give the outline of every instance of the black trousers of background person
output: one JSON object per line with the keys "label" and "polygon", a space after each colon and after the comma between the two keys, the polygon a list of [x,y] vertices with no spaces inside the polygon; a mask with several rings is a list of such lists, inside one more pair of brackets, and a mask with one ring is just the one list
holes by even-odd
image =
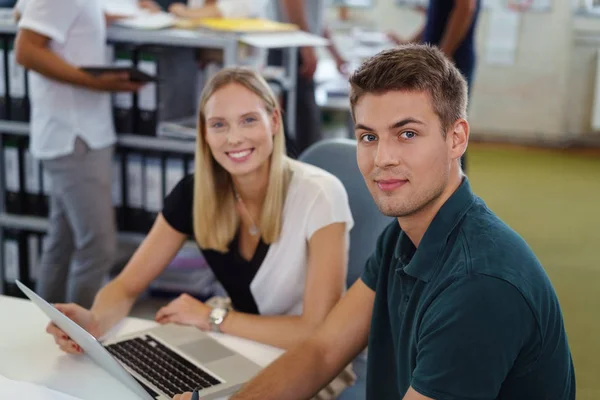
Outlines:
{"label": "black trousers of background person", "polygon": [[[303,152],[308,147],[322,138],[321,131],[321,113],[320,109],[316,103],[315,94],[315,83],[313,79],[307,79],[297,74],[296,85],[296,105],[295,126],[293,127],[287,127],[288,131],[286,136],[288,155],[295,158]],[[283,51],[278,49],[269,51],[268,60],[268,65],[279,66],[283,66]],[[285,100],[287,96],[283,95],[283,109],[285,114],[286,107]],[[300,53],[298,56],[298,67],[302,64]],[[291,140],[289,132],[290,128],[294,132]],[[284,114],[284,121],[286,119]]]}

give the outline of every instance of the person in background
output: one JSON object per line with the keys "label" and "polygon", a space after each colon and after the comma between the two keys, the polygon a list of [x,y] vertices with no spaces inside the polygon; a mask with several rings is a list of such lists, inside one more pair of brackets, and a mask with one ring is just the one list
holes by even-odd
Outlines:
{"label": "person in background", "polygon": [[[301,345],[281,356],[238,392],[230,400],[292,400],[309,398],[333,377],[368,344],[367,400],[491,399],[506,400],[556,399],[575,400],[575,373],[560,305],[552,284],[533,252],[519,235],[499,219],[471,189],[468,178],[461,172],[460,159],[468,144],[469,125],[466,119],[467,87],[465,79],[449,59],[436,47],[425,45],[408,45],[382,52],[363,63],[350,78],[350,99],[356,130],[358,167],[381,213],[397,218],[382,233],[361,277],[335,307],[320,328]],[[189,400],[193,394],[185,393],[174,400]]]}
{"label": "person in background", "polygon": [[[321,112],[316,102],[314,75],[317,69],[318,59],[316,49],[312,47],[301,47],[299,51],[298,59],[299,64],[296,85],[296,114],[294,132],[296,151],[300,153],[312,144],[321,138]],[[324,25],[324,16],[327,2],[320,0],[273,0],[275,18],[281,22],[296,24],[301,30],[331,39],[331,31]],[[346,73],[346,61],[332,42],[328,48],[334,60],[339,71],[344,74]],[[269,65],[283,66],[283,52],[279,50],[271,50],[269,54]]]}
{"label": "person in background", "polygon": [[[398,45],[409,43],[425,43],[437,46],[442,50],[447,57],[453,61],[468,83],[469,97],[472,90],[477,59],[476,43],[475,38],[477,24],[481,8],[481,0],[430,0],[427,8],[419,8],[420,11],[425,13],[425,22],[423,27],[411,38],[407,40],[392,32],[388,36]],[[464,172],[466,170],[466,152],[461,160]]]}
{"label": "person in background", "polygon": [[[258,17],[263,15],[268,0],[188,0],[187,4],[175,1],[171,1],[166,9],[172,14],[178,17],[194,19],[199,18],[239,18]],[[164,7],[152,0],[141,0],[139,3],[141,7],[154,11],[161,11]]]}
{"label": "person in background", "polygon": [[[347,194],[340,180],[322,169],[286,157],[281,114],[274,94],[264,79],[251,69],[237,67],[221,69],[208,83],[201,94],[195,168],[195,174],[186,176],[166,198],[164,207],[147,237],[120,274],[99,292],[90,310],[74,304],[56,306],[95,337],[100,337],[128,314],[135,301],[164,270],[189,238],[195,239],[211,269],[231,298],[232,309],[220,303],[213,308],[187,294],[183,294],[158,311],[156,317],[157,322],[190,325],[202,330],[215,330],[285,349],[296,346],[310,336],[341,297],[345,289],[350,229],[354,226]],[[62,350],[71,353],[81,352],[80,348],[55,326],[51,324],[48,329]]]}
{"label": "person in background", "polygon": [[110,92],[137,91],[141,84],[131,82],[127,74],[107,73],[96,76],[84,72],[80,67],[106,65],[106,21],[101,0],[61,0],[21,0],[16,6],[16,13],[19,19],[15,48],[17,62],[30,71],[31,120],[30,149],[33,156],[41,160],[51,182],[48,240],[42,254],[38,273],[37,292],[49,302],[71,301],[90,306],[107,273],[113,266],[116,250],[116,227],[111,197],[112,157],[116,137],[113,124]]}

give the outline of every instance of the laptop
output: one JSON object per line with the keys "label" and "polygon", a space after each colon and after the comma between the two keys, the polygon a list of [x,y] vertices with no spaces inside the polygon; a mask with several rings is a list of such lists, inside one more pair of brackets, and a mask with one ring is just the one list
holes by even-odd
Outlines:
{"label": "laptop", "polygon": [[16,284],[25,295],[37,306],[62,330],[85,351],[90,358],[141,398],[148,400],[167,400],[180,393],[198,391],[201,398],[210,400],[226,396],[233,393],[259,372],[262,368],[240,354],[229,349],[196,328],[170,324],[164,325],[107,341],[102,343],[43,299],[33,291],[17,280]]}

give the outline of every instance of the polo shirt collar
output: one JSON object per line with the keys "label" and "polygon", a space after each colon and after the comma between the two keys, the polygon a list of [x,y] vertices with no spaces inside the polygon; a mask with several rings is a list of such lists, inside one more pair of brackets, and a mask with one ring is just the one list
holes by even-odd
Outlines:
{"label": "polo shirt collar", "polygon": [[[476,198],[472,191],[467,177],[464,177],[459,187],[442,206],[428,227],[416,251],[409,237],[402,230],[395,248],[395,257],[400,260],[399,268],[407,274],[423,281],[428,282],[437,268],[437,264],[441,258],[443,250],[450,235],[474,202]],[[414,253],[410,260],[410,255]]]}

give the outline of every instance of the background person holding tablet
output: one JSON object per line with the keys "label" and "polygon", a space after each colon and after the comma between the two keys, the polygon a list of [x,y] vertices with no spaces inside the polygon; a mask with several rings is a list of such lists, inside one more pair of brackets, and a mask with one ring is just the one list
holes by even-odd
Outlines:
{"label": "background person holding tablet", "polygon": [[111,173],[113,149],[116,137],[113,125],[110,91],[137,91],[143,84],[130,81],[129,74],[109,72],[95,75],[83,71],[80,66],[105,65],[106,23],[102,0],[61,0],[21,0],[16,8],[20,11],[19,28],[15,46],[17,62],[30,70],[31,123],[30,150],[33,156],[41,160],[51,180],[50,207],[50,225],[47,244],[42,254],[36,291],[49,302],[71,301],[90,306],[106,274],[113,264],[116,251],[116,228],[111,196]]}

